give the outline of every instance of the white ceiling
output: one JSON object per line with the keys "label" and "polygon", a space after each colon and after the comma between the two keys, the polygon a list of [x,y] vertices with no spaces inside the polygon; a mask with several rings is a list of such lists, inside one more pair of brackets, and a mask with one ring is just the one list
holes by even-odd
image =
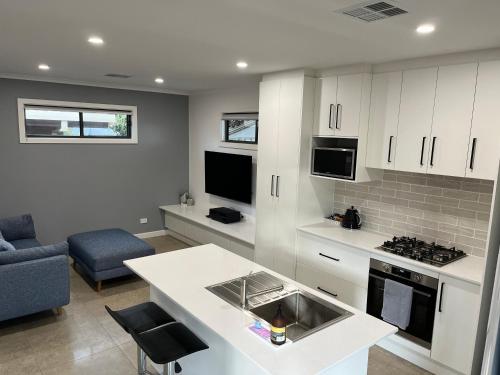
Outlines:
{"label": "white ceiling", "polygon": [[[141,87],[154,89],[159,87],[153,81],[158,75],[165,78],[164,88],[189,91],[233,87],[257,80],[262,73],[302,67],[318,68],[355,63],[374,63],[400,59],[500,46],[500,0],[402,0],[395,2],[410,13],[369,24],[333,12],[338,9],[360,2],[349,0],[45,0],[0,0],[0,74],[27,76],[62,80]],[[436,25],[436,33],[421,37],[414,32],[416,25],[429,21]],[[104,37],[105,45],[100,48],[87,44],[87,38],[94,34]],[[103,77],[107,73],[129,74],[134,77],[124,80]],[[247,60],[250,68],[239,72],[234,63],[239,60]],[[41,72],[36,68],[41,61],[53,67],[49,72]]]}

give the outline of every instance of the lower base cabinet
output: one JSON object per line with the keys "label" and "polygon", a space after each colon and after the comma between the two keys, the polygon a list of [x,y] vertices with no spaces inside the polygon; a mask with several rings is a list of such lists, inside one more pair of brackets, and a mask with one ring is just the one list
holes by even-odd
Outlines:
{"label": "lower base cabinet", "polygon": [[437,304],[433,335],[431,354],[432,359],[464,374],[470,374],[472,365],[478,318],[480,302],[480,286],[464,282],[444,275],[440,275],[439,280],[438,300]]}
{"label": "lower base cabinet", "polygon": [[252,261],[254,260],[254,250],[252,246],[235,238],[229,237],[209,229],[209,228],[179,217],[178,216],[166,214],[165,217],[165,225],[167,229],[195,242],[199,244],[207,244],[212,243],[231,251],[234,253]]}
{"label": "lower base cabinet", "polygon": [[367,289],[361,287],[350,282],[329,274],[313,269],[301,264],[297,264],[296,275],[296,280],[299,282],[312,288],[320,291],[362,311],[366,311],[367,293]]}

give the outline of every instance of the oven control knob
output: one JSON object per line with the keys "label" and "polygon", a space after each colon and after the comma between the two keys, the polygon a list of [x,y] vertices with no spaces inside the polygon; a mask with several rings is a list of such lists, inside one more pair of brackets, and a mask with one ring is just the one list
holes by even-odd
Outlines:
{"label": "oven control knob", "polygon": [[418,282],[422,281],[422,275],[420,274],[416,274],[415,276],[415,280]]}
{"label": "oven control knob", "polygon": [[391,272],[391,266],[388,264],[384,264],[383,267],[384,271],[389,272]]}

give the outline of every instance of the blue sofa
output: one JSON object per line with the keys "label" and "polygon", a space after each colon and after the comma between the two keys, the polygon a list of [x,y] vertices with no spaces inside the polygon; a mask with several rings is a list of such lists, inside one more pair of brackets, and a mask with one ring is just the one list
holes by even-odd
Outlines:
{"label": "blue sofa", "polygon": [[57,312],[61,312],[61,307],[68,304],[70,300],[70,284],[68,254],[68,244],[64,242],[43,247],[36,238],[34,224],[31,215],[22,215],[22,216],[0,219],[0,321],[6,320],[50,309],[56,309]]}

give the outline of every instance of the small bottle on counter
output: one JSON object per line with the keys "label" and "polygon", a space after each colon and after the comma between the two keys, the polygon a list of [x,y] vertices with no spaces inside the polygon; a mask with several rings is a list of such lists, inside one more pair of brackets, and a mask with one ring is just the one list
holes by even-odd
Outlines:
{"label": "small bottle on counter", "polygon": [[278,345],[283,345],[286,341],[286,320],[282,312],[281,302],[278,307],[278,311],[271,321],[271,334],[270,339],[273,344]]}

